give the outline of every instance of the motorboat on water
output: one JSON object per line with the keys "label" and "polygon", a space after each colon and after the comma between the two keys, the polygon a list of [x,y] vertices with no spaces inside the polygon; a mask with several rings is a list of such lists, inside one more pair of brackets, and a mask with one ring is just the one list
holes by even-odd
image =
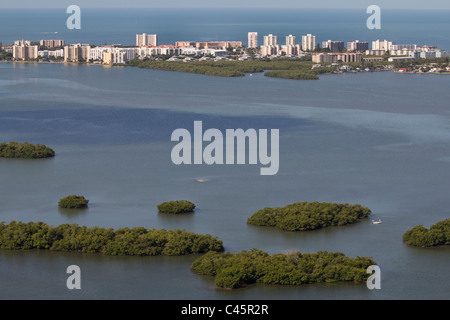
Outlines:
{"label": "motorboat on water", "polygon": [[381,224],[382,223],[381,219],[377,219],[379,220],[372,220],[372,224]]}

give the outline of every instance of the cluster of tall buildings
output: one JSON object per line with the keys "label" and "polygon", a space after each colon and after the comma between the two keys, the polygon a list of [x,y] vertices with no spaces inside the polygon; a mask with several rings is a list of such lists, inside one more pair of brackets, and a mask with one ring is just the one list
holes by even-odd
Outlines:
{"label": "cluster of tall buildings", "polygon": [[300,55],[304,51],[313,51],[316,46],[316,40],[315,35],[309,34],[302,36],[302,40],[301,45],[296,43],[296,37],[291,34],[285,37],[285,45],[278,45],[278,36],[271,34],[263,36],[263,45],[258,46],[258,32],[248,32],[248,48],[259,48],[261,56],[284,55]]}
{"label": "cluster of tall buildings", "polygon": [[175,44],[158,45],[157,36],[156,34],[151,35],[145,34],[136,34],[136,57],[143,58],[147,56],[166,55],[202,55],[209,54],[214,56],[225,55],[227,54],[229,49],[236,49],[242,47],[242,41],[176,41]]}
{"label": "cluster of tall buildings", "polygon": [[[291,34],[285,37],[286,40],[284,45],[278,45],[278,37],[272,34],[270,34],[263,37],[263,45],[259,47],[261,56],[283,55],[298,55],[302,52],[300,44],[296,44],[296,37]],[[258,32],[248,32],[248,48],[258,48]]]}
{"label": "cluster of tall buildings", "polygon": [[[142,59],[151,56],[203,55],[224,56],[243,47],[242,41],[177,41],[173,44],[158,45],[158,34],[136,34],[136,41],[135,46],[125,47],[118,45],[96,47],[84,44],[73,44],[67,45],[64,40],[40,40],[39,44],[26,40],[16,40],[11,49],[14,60],[28,60],[40,57],[52,57],[69,62],[91,61],[108,64],[121,64],[136,58]],[[373,56],[382,56],[389,52],[391,56],[407,57],[411,59],[448,57],[449,53],[430,46],[419,46],[415,44],[396,44],[392,41],[384,40],[373,40],[369,49],[369,43],[357,40],[345,43],[341,41],[328,40],[322,42],[322,47],[317,45],[316,36],[311,34],[302,35],[301,43],[297,43],[295,35],[290,34],[285,37],[285,43],[280,45],[276,35],[270,34],[263,36],[263,43],[259,46],[258,37],[258,32],[248,32],[248,48],[258,49],[255,52],[261,56],[296,56],[303,55],[307,52],[312,52],[312,60],[317,63],[324,62],[354,62],[361,61],[362,54]],[[374,57],[367,59],[378,59]]]}
{"label": "cluster of tall buildings", "polygon": [[[12,51],[14,60],[26,60],[35,59],[39,57],[50,57],[59,58],[66,62],[78,62],[91,61],[100,62],[106,64],[121,64],[131,60],[137,57],[141,59],[145,57],[163,55],[167,56],[182,55],[211,55],[216,56],[228,54],[228,49],[236,49],[242,47],[242,41],[208,41],[204,42],[186,41],[178,41],[173,45],[158,45],[158,34],[136,34],[136,45],[131,47],[125,47],[112,45],[108,46],[93,47],[86,44],[74,44],[66,45],[65,40],[40,40],[39,45],[36,44],[32,45],[31,41],[19,40],[15,42]],[[43,47],[46,50],[39,50],[39,46]]]}
{"label": "cluster of tall buildings", "polygon": [[392,56],[398,56],[398,58],[395,57],[390,60],[395,61],[413,60],[422,58],[427,59],[431,59],[445,57],[449,57],[450,53],[439,49],[435,46],[420,46],[416,44],[396,44],[395,42],[386,40],[377,40],[372,42],[372,50],[366,50],[366,55],[372,55],[377,56],[384,55],[387,53]]}

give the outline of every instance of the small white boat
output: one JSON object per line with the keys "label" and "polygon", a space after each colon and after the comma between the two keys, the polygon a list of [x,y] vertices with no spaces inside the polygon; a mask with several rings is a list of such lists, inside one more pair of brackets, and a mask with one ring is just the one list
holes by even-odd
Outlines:
{"label": "small white boat", "polygon": [[381,224],[382,223],[381,219],[377,219],[379,220],[372,220],[372,224]]}

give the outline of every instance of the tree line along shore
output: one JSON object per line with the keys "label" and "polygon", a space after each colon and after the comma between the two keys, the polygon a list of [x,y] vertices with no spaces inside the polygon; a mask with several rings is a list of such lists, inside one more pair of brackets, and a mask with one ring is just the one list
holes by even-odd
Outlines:
{"label": "tree line along shore", "polygon": [[264,76],[294,79],[300,79],[317,80],[320,73],[331,73],[336,69],[331,67],[321,67],[312,69],[313,63],[301,58],[297,59],[282,59],[272,60],[268,59],[260,60],[232,61],[193,61],[189,62],[175,61],[169,61],[146,59],[141,60],[137,58],[131,61],[126,65],[142,68],[169,71],[174,71],[201,74],[213,76],[234,77],[241,77],[247,74],[260,73],[264,72]]}

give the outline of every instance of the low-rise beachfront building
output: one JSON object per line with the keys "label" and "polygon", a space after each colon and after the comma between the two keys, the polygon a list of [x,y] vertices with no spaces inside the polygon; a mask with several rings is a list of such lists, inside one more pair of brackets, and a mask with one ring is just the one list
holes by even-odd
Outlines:
{"label": "low-rise beachfront building", "polygon": [[42,50],[38,51],[38,57],[51,58],[49,57],[58,58],[64,58],[64,49],[59,49],[57,50]]}
{"label": "low-rise beachfront building", "polygon": [[317,63],[327,63],[348,62],[358,62],[362,61],[362,55],[359,53],[313,53],[312,56],[312,62]]}

